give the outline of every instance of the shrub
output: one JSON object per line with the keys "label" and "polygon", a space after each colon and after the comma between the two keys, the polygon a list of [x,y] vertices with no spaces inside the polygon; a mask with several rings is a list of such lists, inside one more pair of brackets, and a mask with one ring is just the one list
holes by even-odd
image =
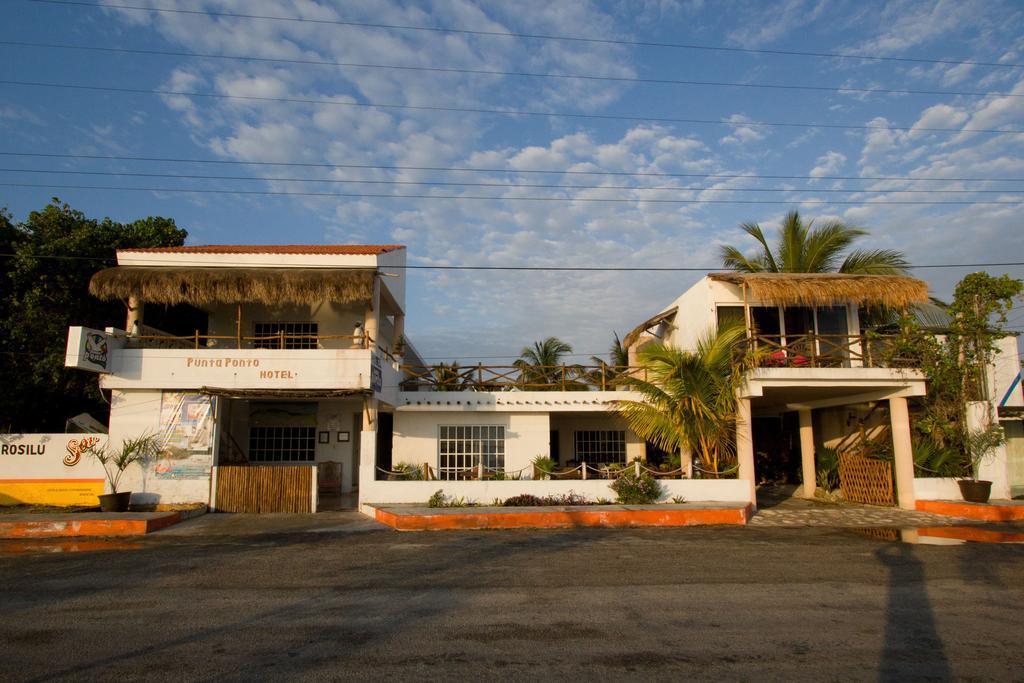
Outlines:
{"label": "shrub", "polygon": [[531,461],[534,468],[535,476],[549,475],[556,469],[557,465],[553,459],[544,455],[538,455]]}
{"label": "shrub", "polygon": [[656,502],[663,493],[661,484],[648,473],[643,470],[638,477],[634,470],[628,470],[611,484],[611,488],[617,495],[617,502],[624,504],[648,504]]}
{"label": "shrub", "polygon": [[840,487],[839,476],[839,454],[836,449],[829,447],[823,447],[817,451],[816,482],[817,486],[827,492],[831,492],[836,490]]}
{"label": "shrub", "polygon": [[438,489],[428,500],[428,507],[433,508],[446,507],[447,499],[442,489]]}
{"label": "shrub", "polygon": [[509,498],[504,501],[503,505],[508,507],[527,506],[539,506],[544,504],[541,498],[530,494],[521,494]]}
{"label": "shrub", "polygon": [[422,467],[412,464],[404,462],[399,462],[394,468],[395,476],[402,480],[423,480],[423,472]]}

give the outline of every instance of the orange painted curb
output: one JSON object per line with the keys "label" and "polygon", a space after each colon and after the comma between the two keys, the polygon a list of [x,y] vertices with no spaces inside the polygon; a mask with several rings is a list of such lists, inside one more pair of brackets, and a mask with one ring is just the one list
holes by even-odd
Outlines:
{"label": "orange painted curb", "polygon": [[918,500],[915,507],[919,511],[982,521],[1001,521],[1024,520],[1024,505],[981,504],[955,501],[927,500]]}
{"label": "orange painted curb", "polygon": [[602,527],[607,528],[636,527],[673,527],[703,525],[746,525],[752,509],[749,505],[740,508],[722,508],[675,510],[568,510],[525,512],[521,511],[513,512],[426,514],[396,514],[380,508],[375,510],[375,516],[378,521],[398,530],[428,530],[542,528]]}
{"label": "orange painted curb", "polygon": [[922,536],[935,537],[987,543],[1024,543],[1024,533],[1017,533],[1003,532],[974,527],[934,527],[917,529],[918,534]]}
{"label": "orange painted curb", "polygon": [[149,519],[92,519],[55,521],[45,519],[25,521],[0,521],[0,539],[62,538],[78,537],[128,536],[143,535],[168,527],[181,521],[181,514],[175,513]]}

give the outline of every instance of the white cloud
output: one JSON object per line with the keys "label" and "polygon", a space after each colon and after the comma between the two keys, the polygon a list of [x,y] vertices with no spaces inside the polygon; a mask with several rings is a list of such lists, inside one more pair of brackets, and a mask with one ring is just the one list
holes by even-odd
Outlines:
{"label": "white cloud", "polygon": [[847,160],[845,155],[836,151],[829,151],[824,156],[819,157],[814,168],[813,167],[809,174],[812,178],[820,178],[834,175],[839,172]]}

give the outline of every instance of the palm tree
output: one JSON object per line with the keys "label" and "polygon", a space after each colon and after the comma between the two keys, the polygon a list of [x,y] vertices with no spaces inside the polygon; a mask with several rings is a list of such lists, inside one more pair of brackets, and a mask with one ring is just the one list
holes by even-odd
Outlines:
{"label": "palm tree", "polygon": [[520,369],[520,381],[526,385],[543,385],[535,388],[550,389],[557,389],[562,382],[562,374],[561,365],[563,356],[573,353],[571,345],[554,337],[548,337],[542,341],[534,342],[533,346],[523,348],[519,359],[513,364]]}
{"label": "palm tree", "polygon": [[741,228],[760,243],[761,252],[749,258],[734,246],[723,246],[720,251],[724,266],[740,272],[790,272],[813,273],[837,272],[854,274],[905,275],[908,271],[908,263],[903,253],[895,250],[854,250],[842,255],[857,238],[868,234],[866,230],[837,221],[830,221],[819,227],[813,227],[813,219],[805,224],[798,212],[794,210],[788,213],[783,221],[776,249],[774,253],[760,226],[755,223],[743,223]]}
{"label": "palm tree", "polygon": [[591,363],[599,368],[592,372],[591,382],[598,386],[606,385],[626,373],[629,363],[628,349],[624,347],[617,333],[613,333],[614,337],[613,341],[609,348],[609,363],[598,356],[591,356]]}
{"label": "palm tree", "polygon": [[683,449],[693,452],[705,472],[717,474],[729,469],[736,459],[737,390],[743,384],[745,372],[756,365],[756,359],[749,355],[738,359],[735,351],[746,332],[740,324],[707,333],[699,340],[695,351],[688,352],[657,342],[650,343],[639,352],[640,365],[646,370],[646,380],[631,379],[632,388],[641,394],[643,401],[623,400],[615,402],[612,409],[620,414],[639,437],[670,453]]}

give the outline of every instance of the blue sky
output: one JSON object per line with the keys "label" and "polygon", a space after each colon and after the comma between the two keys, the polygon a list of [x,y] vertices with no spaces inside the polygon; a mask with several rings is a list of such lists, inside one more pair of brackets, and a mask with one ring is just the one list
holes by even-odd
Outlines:
{"label": "blue sky", "polygon": [[[0,11],[0,80],[315,101],[297,102],[136,93],[0,84],[0,151],[249,162],[214,164],[0,155],[0,183],[43,184],[40,188],[0,186],[0,203],[20,219],[55,195],[90,215],[129,220],[148,215],[171,216],[190,233],[189,243],[401,243],[409,246],[410,264],[717,267],[722,243],[753,247],[737,227],[750,220],[772,230],[786,211],[797,207],[809,217],[840,218],[872,231],[862,246],[903,249],[915,264],[1024,261],[1022,183],[1004,180],[1024,177],[1024,134],[956,132],[967,129],[1024,130],[1024,68],[916,61],[843,59],[351,26],[337,21],[743,48],[1024,65],[1024,7],[1014,2],[860,2],[762,1],[476,2],[312,2],[305,0],[112,0],[102,3],[199,11],[174,13],[7,0]],[[408,333],[424,355],[433,358],[515,356],[522,346],[551,334],[566,339],[584,356],[605,351],[611,340],[667,304],[697,278],[697,273],[417,271],[410,273]],[[634,79],[935,91],[946,94],[871,93],[640,82]],[[333,197],[70,189],[61,185],[390,195]],[[258,57],[275,62],[31,47],[10,42]],[[305,64],[296,61],[590,76],[627,80],[581,79]],[[533,116],[356,106],[351,104],[554,112],[612,118]],[[947,296],[964,270],[920,270],[939,296]],[[55,171],[245,176],[247,180],[72,174]],[[767,122],[871,126],[875,129],[759,126]],[[212,12],[315,19],[304,22],[210,16]],[[694,203],[643,203],[638,198],[698,200]],[[407,167],[473,168],[475,172],[413,170]],[[656,121],[652,119],[714,120],[727,125]],[[1012,324],[1024,329],[1024,309],[1016,309]],[[293,164],[349,164],[363,167],[328,168]],[[762,177],[700,177],[706,173]],[[922,188],[946,193],[898,193]],[[998,269],[1022,277],[1024,268]],[[395,198],[404,193],[436,198]]]}

